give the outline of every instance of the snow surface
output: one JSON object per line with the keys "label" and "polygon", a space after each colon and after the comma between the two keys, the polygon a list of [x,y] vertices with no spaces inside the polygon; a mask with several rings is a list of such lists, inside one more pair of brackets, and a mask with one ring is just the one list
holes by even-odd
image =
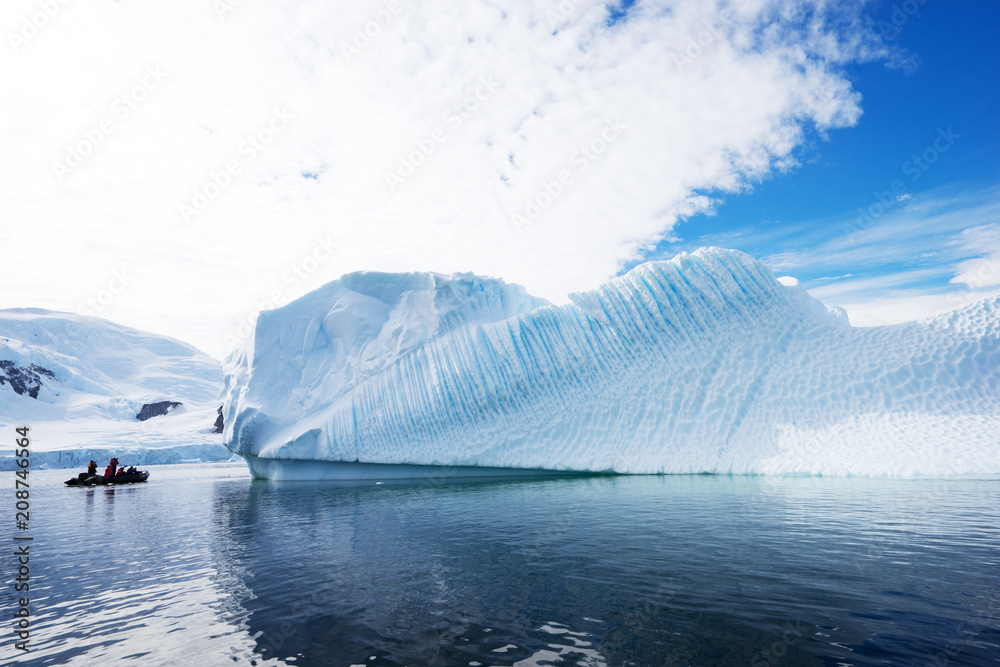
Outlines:
{"label": "snow surface", "polygon": [[[232,455],[222,444],[221,435],[212,432],[220,402],[221,372],[219,361],[182,342],[118,325],[104,319],[37,309],[0,310],[0,360],[10,360],[23,369],[35,364],[52,372],[55,378],[44,377],[37,398],[16,394],[9,384],[0,385],[0,427],[11,434],[14,427],[28,425],[32,432],[32,467],[85,467],[91,457],[103,466],[114,455],[124,464],[170,463],[194,460],[225,460]],[[166,400],[184,404],[169,414],[139,422],[136,417],[143,404]],[[0,454],[0,470],[13,467],[12,449]]]}
{"label": "snow surface", "polygon": [[571,304],[555,306],[529,296],[521,287],[473,275],[351,273],[277,310],[261,313],[250,341],[226,359],[225,444],[248,459],[253,474],[270,477],[331,476],[315,461],[635,473],[741,473],[903,476],[1000,473],[1000,298],[993,297],[936,318],[894,326],[854,328],[840,309],[827,309],[793,279],[777,279],[766,266],[741,252],[711,248],[640,266],[594,290],[570,295]]}

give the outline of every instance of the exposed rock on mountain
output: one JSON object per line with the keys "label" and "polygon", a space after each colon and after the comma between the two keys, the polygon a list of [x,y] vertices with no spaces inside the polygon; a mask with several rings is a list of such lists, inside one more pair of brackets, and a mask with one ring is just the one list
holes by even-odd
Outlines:
{"label": "exposed rock on mountain", "polygon": [[34,399],[38,398],[39,391],[44,384],[42,378],[44,376],[55,380],[54,372],[35,364],[30,364],[26,367],[19,366],[12,360],[0,360],[0,387],[8,383],[15,393],[19,395],[27,394]]}
{"label": "exposed rock on mountain", "polygon": [[136,417],[139,421],[144,421],[157,416],[165,415],[183,404],[179,402],[169,401],[161,401],[159,402],[142,404],[142,407]]}

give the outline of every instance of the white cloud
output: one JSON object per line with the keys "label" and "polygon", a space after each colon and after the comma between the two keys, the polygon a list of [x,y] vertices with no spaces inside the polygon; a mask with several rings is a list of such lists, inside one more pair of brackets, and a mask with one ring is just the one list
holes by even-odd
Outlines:
{"label": "white cloud", "polygon": [[1000,223],[993,223],[970,228],[964,230],[958,245],[966,251],[977,254],[978,256],[959,263],[955,269],[960,273],[951,279],[952,283],[963,284],[972,289],[996,285],[1000,285]]}
{"label": "white cloud", "polygon": [[940,277],[948,272],[947,268],[906,270],[865,278],[843,279],[827,282],[818,287],[809,290],[811,295],[824,302],[834,304],[838,304],[846,299],[875,294],[885,294],[899,287]]}
{"label": "white cloud", "polygon": [[859,226],[855,215],[733,229],[699,237],[695,243],[678,243],[678,249],[692,249],[695,244],[734,247],[757,255],[777,273],[799,278],[813,296],[827,304],[844,307],[855,324],[871,325],[902,322],[935,315],[995,294],[1000,286],[1000,187],[995,186],[957,191],[955,185],[912,194],[907,205],[895,207]]}
{"label": "white cloud", "polygon": [[[221,18],[214,4],[189,0],[152,5],[127,0],[116,4],[68,4],[28,41],[0,55],[0,82],[12,103],[1,120],[4,259],[2,304],[75,310],[102,290],[115,270],[129,269],[135,277],[101,312],[105,317],[187,339],[218,355],[247,313],[276,294],[283,303],[351,269],[469,271],[505,276],[550,299],[598,284],[647,244],[669,233],[677,219],[709,208],[711,192],[737,192],[775,168],[789,168],[806,126],[823,131],[852,124],[860,117],[859,97],[840,68],[849,61],[886,55],[877,42],[860,29],[860,4],[789,2],[638,2],[627,19],[610,27],[604,3],[580,0],[553,17],[557,3],[527,1],[423,3],[374,1],[345,3],[235,3]],[[334,238],[339,251],[296,282],[287,273],[314,253],[319,239]],[[15,33],[38,6],[29,0],[7,3],[7,27]],[[196,201],[196,191],[212,201],[186,223],[179,206]],[[540,214],[520,229],[512,222],[535,202]],[[286,129],[267,133],[276,110],[290,115]],[[390,190],[386,174],[400,173],[401,161],[414,170]],[[60,178],[56,165],[76,152],[80,163]],[[228,181],[221,175],[231,162],[239,168]]]}
{"label": "white cloud", "polygon": [[892,292],[885,292],[886,296],[876,297],[854,302],[849,301],[836,304],[843,308],[848,314],[851,323],[855,326],[874,326],[895,324],[932,317],[970,304],[978,300],[998,294],[1000,290],[978,290],[970,292],[924,293],[914,290],[901,290]]}
{"label": "white cloud", "polygon": [[996,285],[1000,284],[1000,251],[985,256],[959,263],[956,268],[962,273],[952,278],[951,282],[964,284],[970,287],[979,287]]}
{"label": "white cloud", "polygon": [[1000,292],[1000,209],[1000,188],[990,188],[958,194],[939,191],[915,195],[911,205],[881,216],[860,232],[849,233],[845,231],[853,222],[832,221],[829,225],[804,224],[803,228],[826,229],[827,239],[810,238],[808,247],[780,252],[766,258],[770,264],[795,275],[807,275],[810,294],[826,303],[845,308],[854,324],[866,326],[903,322],[939,314]]}

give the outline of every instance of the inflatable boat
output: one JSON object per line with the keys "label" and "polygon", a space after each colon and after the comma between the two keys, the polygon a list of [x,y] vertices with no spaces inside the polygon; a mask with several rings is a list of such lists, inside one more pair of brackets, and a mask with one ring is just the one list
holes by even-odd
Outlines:
{"label": "inflatable boat", "polygon": [[136,474],[126,475],[118,475],[105,477],[100,475],[89,475],[86,473],[81,473],[76,477],[66,481],[65,484],[72,486],[92,486],[118,484],[124,484],[145,482],[149,476],[149,471],[141,471]]}

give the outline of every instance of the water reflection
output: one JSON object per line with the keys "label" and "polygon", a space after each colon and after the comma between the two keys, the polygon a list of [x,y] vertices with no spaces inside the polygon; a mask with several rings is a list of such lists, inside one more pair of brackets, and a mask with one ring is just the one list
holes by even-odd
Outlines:
{"label": "water reflection", "polygon": [[[233,589],[259,653],[308,664],[594,664],[730,664],[780,656],[794,665],[824,655],[860,665],[881,651],[883,633],[910,637],[896,649],[902,664],[954,639],[939,631],[976,612],[972,599],[996,587],[997,523],[972,496],[971,516],[961,516],[961,501],[937,493],[936,486],[861,480],[779,480],[767,478],[657,477],[478,482],[452,485],[224,484],[216,484],[213,504],[214,540],[238,582]],[[976,639],[991,648],[962,647],[971,664],[997,647],[996,629],[986,624]],[[893,612],[869,614],[885,605]],[[983,532],[983,544],[968,538]],[[956,573],[956,557],[967,564]],[[999,615],[980,604],[992,620]]]}
{"label": "water reflection", "polygon": [[[178,466],[155,470],[155,483],[110,489],[72,489],[62,485],[63,474],[32,473],[33,546],[32,599],[37,647],[23,664],[115,664],[350,665],[836,665],[989,665],[1000,652],[1000,520],[997,515],[1000,480],[903,481],[709,477],[593,478],[424,484],[251,483],[243,468]],[[1,502],[13,503],[11,489],[0,489]]]}
{"label": "water reflection", "polygon": [[195,485],[184,479],[181,471],[159,484],[107,489],[65,487],[65,471],[32,471],[32,525],[30,598],[32,626],[30,654],[17,656],[17,665],[110,665],[137,662],[146,665],[220,664],[235,647],[252,648],[253,644],[240,627],[221,621],[214,603],[219,595],[207,537],[207,497],[211,484]]}

